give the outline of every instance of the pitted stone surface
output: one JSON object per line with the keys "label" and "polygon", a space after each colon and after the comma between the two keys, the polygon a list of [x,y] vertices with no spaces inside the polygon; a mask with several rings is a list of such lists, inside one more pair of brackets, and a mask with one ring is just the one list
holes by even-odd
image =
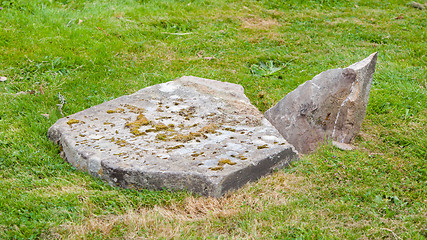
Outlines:
{"label": "pitted stone surface", "polygon": [[289,142],[294,145],[297,150],[302,153],[307,153],[315,150],[318,145],[327,139],[331,139],[339,143],[351,143],[359,132],[366,112],[366,108],[369,100],[369,95],[377,58],[377,53],[373,53],[367,58],[344,69],[334,69],[323,72],[301,85],[296,89],[288,94],[274,106],[265,113],[266,118],[270,121]]}
{"label": "pitted stone surface", "polygon": [[74,166],[106,181],[111,185],[137,189],[145,188],[152,189],[186,189],[196,193],[218,197],[232,189],[236,189],[251,180],[255,180],[277,168],[282,168],[298,156],[294,149],[249,101],[240,85],[193,77],[183,77],[177,80],[145,88],[131,95],[121,97],[58,120],[48,131],[49,138],[62,146],[63,157]]}

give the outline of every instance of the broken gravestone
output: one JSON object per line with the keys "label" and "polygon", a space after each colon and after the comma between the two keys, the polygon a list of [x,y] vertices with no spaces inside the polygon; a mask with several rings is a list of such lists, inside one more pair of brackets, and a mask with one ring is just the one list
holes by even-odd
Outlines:
{"label": "broken gravestone", "polygon": [[369,95],[377,58],[377,53],[373,53],[367,58],[344,69],[334,69],[323,72],[301,85],[293,91],[288,94],[274,106],[265,112],[265,117],[277,128],[284,138],[290,142],[300,153],[307,153],[315,150],[319,144],[324,143],[325,139],[330,139],[339,143],[351,143],[359,131],[366,112],[366,108],[369,100]]}
{"label": "broken gravestone", "polygon": [[123,96],[58,120],[48,131],[49,138],[61,146],[63,157],[74,166],[106,181],[111,185],[135,189],[163,189],[188,190],[199,194],[219,197],[231,189],[235,189],[276,169],[282,168],[298,156],[295,150],[249,101],[240,85],[193,77],[183,77],[177,80],[145,88],[131,95]]}

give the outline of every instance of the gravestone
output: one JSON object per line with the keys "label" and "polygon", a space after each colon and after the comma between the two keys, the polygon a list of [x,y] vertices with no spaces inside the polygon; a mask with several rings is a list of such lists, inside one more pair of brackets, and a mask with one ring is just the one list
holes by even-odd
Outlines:
{"label": "gravestone", "polygon": [[265,117],[277,128],[284,138],[288,140],[301,153],[307,153],[315,150],[318,145],[325,142],[325,139],[330,139],[339,143],[351,143],[360,130],[362,122],[365,116],[367,106],[369,99],[369,95],[377,58],[377,53],[373,53],[367,58],[344,69],[334,69],[323,72],[298,87],[293,91],[289,93],[274,106],[265,112]]}
{"label": "gravestone", "polygon": [[162,189],[185,190],[204,195],[218,197],[230,190],[235,189],[276,169],[285,167],[291,161],[297,158],[297,153],[294,149],[249,101],[240,85],[193,77],[183,77],[177,80],[145,88],[131,95],[121,97],[90,108],[58,120],[48,131],[49,138],[61,146],[63,157],[76,168],[87,172],[106,181],[113,186],[136,189]]}

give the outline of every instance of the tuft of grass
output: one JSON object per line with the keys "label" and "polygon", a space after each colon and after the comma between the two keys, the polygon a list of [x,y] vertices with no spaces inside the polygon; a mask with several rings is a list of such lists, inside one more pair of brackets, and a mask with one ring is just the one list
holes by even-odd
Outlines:
{"label": "tuft of grass", "polygon": [[[332,239],[379,238],[427,239],[426,221],[427,167],[427,100],[425,40],[426,11],[397,0],[372,0],[352,2],[341,0],[280,1],[170,0],[165,1],[119,0],[9,0],[0,2],[0,76],[8,79],[0,84],[0,239],[68,238],[72,239],[125,238],[324,238]],[[60,118],[148,86],[190,75],[241,84],[253,104],[264,112],[299,85],[321,72],[331,68],[345,67],[377,51],[379,55],[366,116],[354,151],[343,152],[327,144],[314,154],[306,156],[289,168],[266,177],[220,199],[203,198],[183,192],[126,190],[109,187],[104,183],[74,169],[59,156],[59,148],[47,139],[46,130]]]}

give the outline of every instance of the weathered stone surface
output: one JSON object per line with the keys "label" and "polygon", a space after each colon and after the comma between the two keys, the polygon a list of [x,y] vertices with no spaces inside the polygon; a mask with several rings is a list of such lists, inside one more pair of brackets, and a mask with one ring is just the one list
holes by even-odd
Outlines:
{"label": "weathered stone surface", "polygon": [[57,121],[48,131],[49,138],[62,146],[63,156],[74,166],[106,181],[111,185],[139,189],[143,188],[154,189],[186,189],[196,193],[218,197],[230,190],[237,188],[249,181],[254,180],[276,169],[285,166],[298,155],[295,150],[249,101],[240,85],[193,77],[184,77],[177,80],[149,87],[132,94],[90,108]]}
{"label": "weathered stone surface", "polygon": [[353,146],[349,144],[333,141],[332,140],[332,145],[337,148],[344,151],[350,151],[354,149],[354,146]]}
{"label": "weathered stone surface", "polygon": [[351,143],[359,131],[366,112],[366,108],[369,100],[369,94],[376,63],[377,53],[373,53],[367,58],[344,69],[334,69],[323,72],[301,85],[296,89],[285,96],[281,101],[271,108],[265,113],[265,117],[277,128],[284,138],[294,145],[297,150],[302,153],[307,153],[314,150],[319,144],[324,142],[326,138],[343,143]]}

